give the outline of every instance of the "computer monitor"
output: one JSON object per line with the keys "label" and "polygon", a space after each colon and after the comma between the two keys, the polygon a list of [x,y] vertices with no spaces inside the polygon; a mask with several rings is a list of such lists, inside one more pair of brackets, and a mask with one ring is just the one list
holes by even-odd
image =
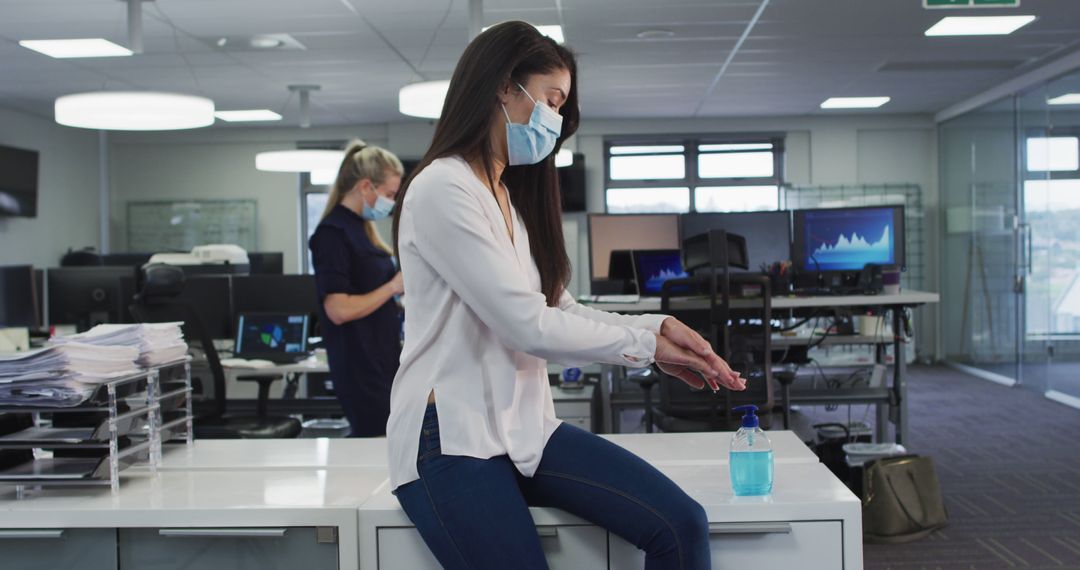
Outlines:
{"label": "computer monitor", "polygon": [[216,339],[227,339],[233,337],[233,328],[232,277],[227,275],[185,275],[183,287],[176,299],[176,302],[192,307],[196,313],[210,337]]}
{"label": "computer monitor", "polygon": [[249,266],[249,273],[252,275],[283,275],[283,252],[248,252]]}
{"label": "computer monitor", "polygon": [[805,271],[830,272],[847,272],[860,271],[868,264],[901,268],[905,263],[904,238],[904,211],[902,206],[873,206],[846,208],[806,210],[795,210],[793,217],[793,235],[792,260],[796,267]]}
{"label": "computer monitor", "polygon": [[608,272],[607,278],[611,280],[633,281],[636,278],[634,274],[632,255],[632,250],[612,250],[609,257]]}
{"label": "computer monitor", "polygon": [[310,315],[306,313],[240,313],[237,320],[234,354],[238,357],[248,359],[258,358],[281,362],[300,359],[306,356],[308,352],[307,345]]}
{"label": "computer monitor", "polygon": [[573,153],[571,164],[557,168],[563,212],[586,212],[586,171],[584,159],[584,154]]}
{"label": "computer monitor", "polygon": [[[677,249],[660,249],[656,250],[633,250],[633,259],[638,291],[641,296],[660,296],[664,282],[670,279],[685,278],[689,276],[683,269],[681,252]],[[684,293],[687,288],[682,288]]]}
{"label": "computer monitor", "polygon": [[136,272],[134,267],[97,266],[93,267],[66,267],[49,269],[46,273],[48,297],[48,324],[74,324],[79,331],[84,331],[98,324],[132,322],[128,308],[135,294]]}
{"label": "computer monitor", "polygon": [[749,259],[747,241],[743,236],[722,230],[714,229],[698,235],[686,238],[683,243],[683,252],[684,268],[692,272],[698,269],[712,267],[716,269],[723,269],[726,260],[727,269],[737,268],[745,270],[749,268]]}
{"label": "computer monitor", "polygon": [[589,214],[588,219],[589,249],[589,259],[592,280],[608,279],[610,255],[613,250],[636,250],[676,249],[680,248],[679,219],[678,214]]}
{"label": "computer monitor", "polygon": [[0,266],[0,327],[18,327],[35,328],[39,326],[38,315],[38,297],[36,292],[35,273],[31,265]]}
{"label": "computer monitor", "polygon": [[713,229],[721,229],[745,238],[748,256],[747,269],[735,267],[730,270],[734,272],[747,271],[756,272],[761,271],[762,265],[768,266],[775,262],[789,260],[791,252],[790,212],[785,210],[775,211],[715,213],[699,213],[685,214],[680,217],[681,241],[705,233]]}
{"label": "computer monitor", "polygon": [[232,277],[233,288],[234,314],[250,312],[273,312],[298,314],[302,313],[317,316],[319,312],[317,290],[313,275],[250,275]]}

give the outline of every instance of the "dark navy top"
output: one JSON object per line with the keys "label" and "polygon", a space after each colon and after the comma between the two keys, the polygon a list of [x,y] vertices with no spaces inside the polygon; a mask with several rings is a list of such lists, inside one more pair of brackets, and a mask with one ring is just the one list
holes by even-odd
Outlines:
{"label": "dark navy top", "polygon": [[368,316],[338,325],[328,320],[323,303],[327,294],[340,293],[353,295],[369,293],[391,280],[397,271],[390,255],[373,244],[365,232],[363,218],[339,204],[321,221],[309,242],[317,288],[322,331],[335,390],[350,420],[354,434],[360,431],[354,419],[354,413],[363,413],[362,421],[373,429],[381,426],[383,433],[389,409],[389,390],[399,365],[401,324],[397,304],[391,299]]}

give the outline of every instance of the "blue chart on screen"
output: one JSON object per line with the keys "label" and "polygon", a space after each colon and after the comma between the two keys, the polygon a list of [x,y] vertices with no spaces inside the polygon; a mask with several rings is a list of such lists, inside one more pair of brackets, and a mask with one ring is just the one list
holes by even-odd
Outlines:
{"label": "blue chart on screen", "polygon": [[637,273],[645,279],[643,293],[654,294],[659,294],[664,282],[670,279],[685,278],[689,275],[683,270],[679,253],[676,252],[672,254],[638,255],[636,261],[642,266]]}
{"label": "blue chart on screen", "polygon": [[277,348],[282,342],[284,335],[283,329],[277,325],[269,325],[264,327],[260,333],[260,339],[263,344],[271,348]]}
{"label": "blue chart on screen", "polygon": [[891,265],[895,263],[895,239],[892,210],[888,208],[869,208],[856,210],[807,212],[805,226],[806,266],[823,270],[860,270],[867,264]]}

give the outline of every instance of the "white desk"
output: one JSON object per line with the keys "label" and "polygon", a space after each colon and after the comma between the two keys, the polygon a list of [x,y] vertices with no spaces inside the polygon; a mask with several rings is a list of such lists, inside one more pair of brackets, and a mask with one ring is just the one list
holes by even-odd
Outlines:
{"label": "white desk", "polygon": [[[239,381],[235,378],[240,376],[255,377],[287,377],[293,375],[300,375],[310,373],[329,373],[329,367],[327,363],[312,357],[297,363],[282,364],[261,368],[253,368],[238,366],[222,366],[226,383],[226,393],[229,399],[257,399],[258,387],[256,383]],[[271,384],[271,398],[281,398],[285,387],[285,381]],[[306,398],[306,387],[302,383],[298,388],[297,397]]]}
{"label": "white desk", "polygon": [[[797,568],[807,570],[862,570],[861,502],[820,463],[776,463],[773,493],[767,497],[734,497],[726,465],[657,465],[660,470],[670,477],[705,508],[709,522],[713,568]],[[584,520],[556,508],[530,508],[550,567],[554,570],[597,570],[641,568],[644,564],[644,554],[620,538]],[[359,509],[361,568],[383,570],[406,568],[417,570],[440,568],[386,486]]]}
{"label": "white desk", "polygon": [[[386,468],[340,468],[328,470],[263,470],[164,472],[156,475],[125,471],[120,492],[114,496],[105,489],[49,489],[41,495],[18,501],[5,494],[0,502],[0,539],[6,535],[13,540],[0,540],[0,558],[5,568],[43,567],[93,569],[142,568],[227,568],[256,567],[269,570],[300,568],[314,570],[356,569],[359,565],[357,509],[386,484]],[[317,537],[336,528],[333,542],[318,543]],[[41,540],[15,540],[38,536]]]}
{"label": "white desk", "polygon": [[[0,500],[0,560],[56,561],[50,567],[78,567],[89,570],[115,570],[119,566],[178,568],[194,559],[194,567],[243,567],[363,570],[438,568],[389,489],[385,440],[201,440],[189,448],[168,448],[158,474],[133,468],[123,472],[120,493],[114,496],[105,489],[53,489],[21,501]],[[715,568],[754,558],[758,567],[861,570],[861,514],[859,501],[789,432],[769,432],[775,448],[776,470],[774,493],[768,498],[732,497],[726,461],[730,433],[610,435],[605,437],[651,461],[705,507],[713,530]],[[552,568],[573,570],[641,567],[640,552],[603,530],[558,509],[532,508]],[[65,540],[2,540],[6,537],[53,536],[61,529]],[[336,541],[327,542],[329,529],[337,529]]]}
{"label": "white desk", "polygon": [[[389,464],[385,438],[345,438],[335,439],[307,439],[231,440],[195,440],[191,446],[166,446],[160,471],[294,470],[385,467]],[[680,465],[727,464],[732,431],[677,434],[604,434],[600,436],[658,465]],[[803,443],[793,431],[768,431],[776,463],[817,463],[818,459]],[[142,471],[149,471],[149,467],[134,467]]]}
{"label": "white desk", "polygon": [[[935,293],[912,290],[893,295],[848,295],[826,296],[779,296],[771,298],[772,310],[779,310],[831,307],[846,307],[904,305],[909,306],[940,302],[940,295]],[[611,312],[639,313],[660,311],[661,302],[659,297],[644,297],[634,303],[587,303],[592,307]],[[672,298],[672,304],[680,308],[695,309],[708,307],[708,298],[703,296]],[[752,308],[760,306],[760,299],[736,299],[730,303],[730,308]]]}

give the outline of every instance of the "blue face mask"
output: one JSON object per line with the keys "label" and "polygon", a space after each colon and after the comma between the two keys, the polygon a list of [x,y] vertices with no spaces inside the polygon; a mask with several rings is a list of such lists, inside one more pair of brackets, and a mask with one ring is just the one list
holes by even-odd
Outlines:
{"label": "blue face mask", "polygon": [[539,104],[519,83],[518,87],[534,102],[534,108],[528,124],[516,124],[511,121],[504,105],[503,110],[507,120],[507,133],[508,159],[509,165],[529,165],[538,163],[551,154],[561,132],[562,116],[547,106]]}
{"label": "blue face mask", "polygon": [[387,218],[393,210],[395,204],[394,200],[388,198],[378,193],[377,198],[374,206],[370,206],[364,201],[362,216],[363,219],[373,221]]}

